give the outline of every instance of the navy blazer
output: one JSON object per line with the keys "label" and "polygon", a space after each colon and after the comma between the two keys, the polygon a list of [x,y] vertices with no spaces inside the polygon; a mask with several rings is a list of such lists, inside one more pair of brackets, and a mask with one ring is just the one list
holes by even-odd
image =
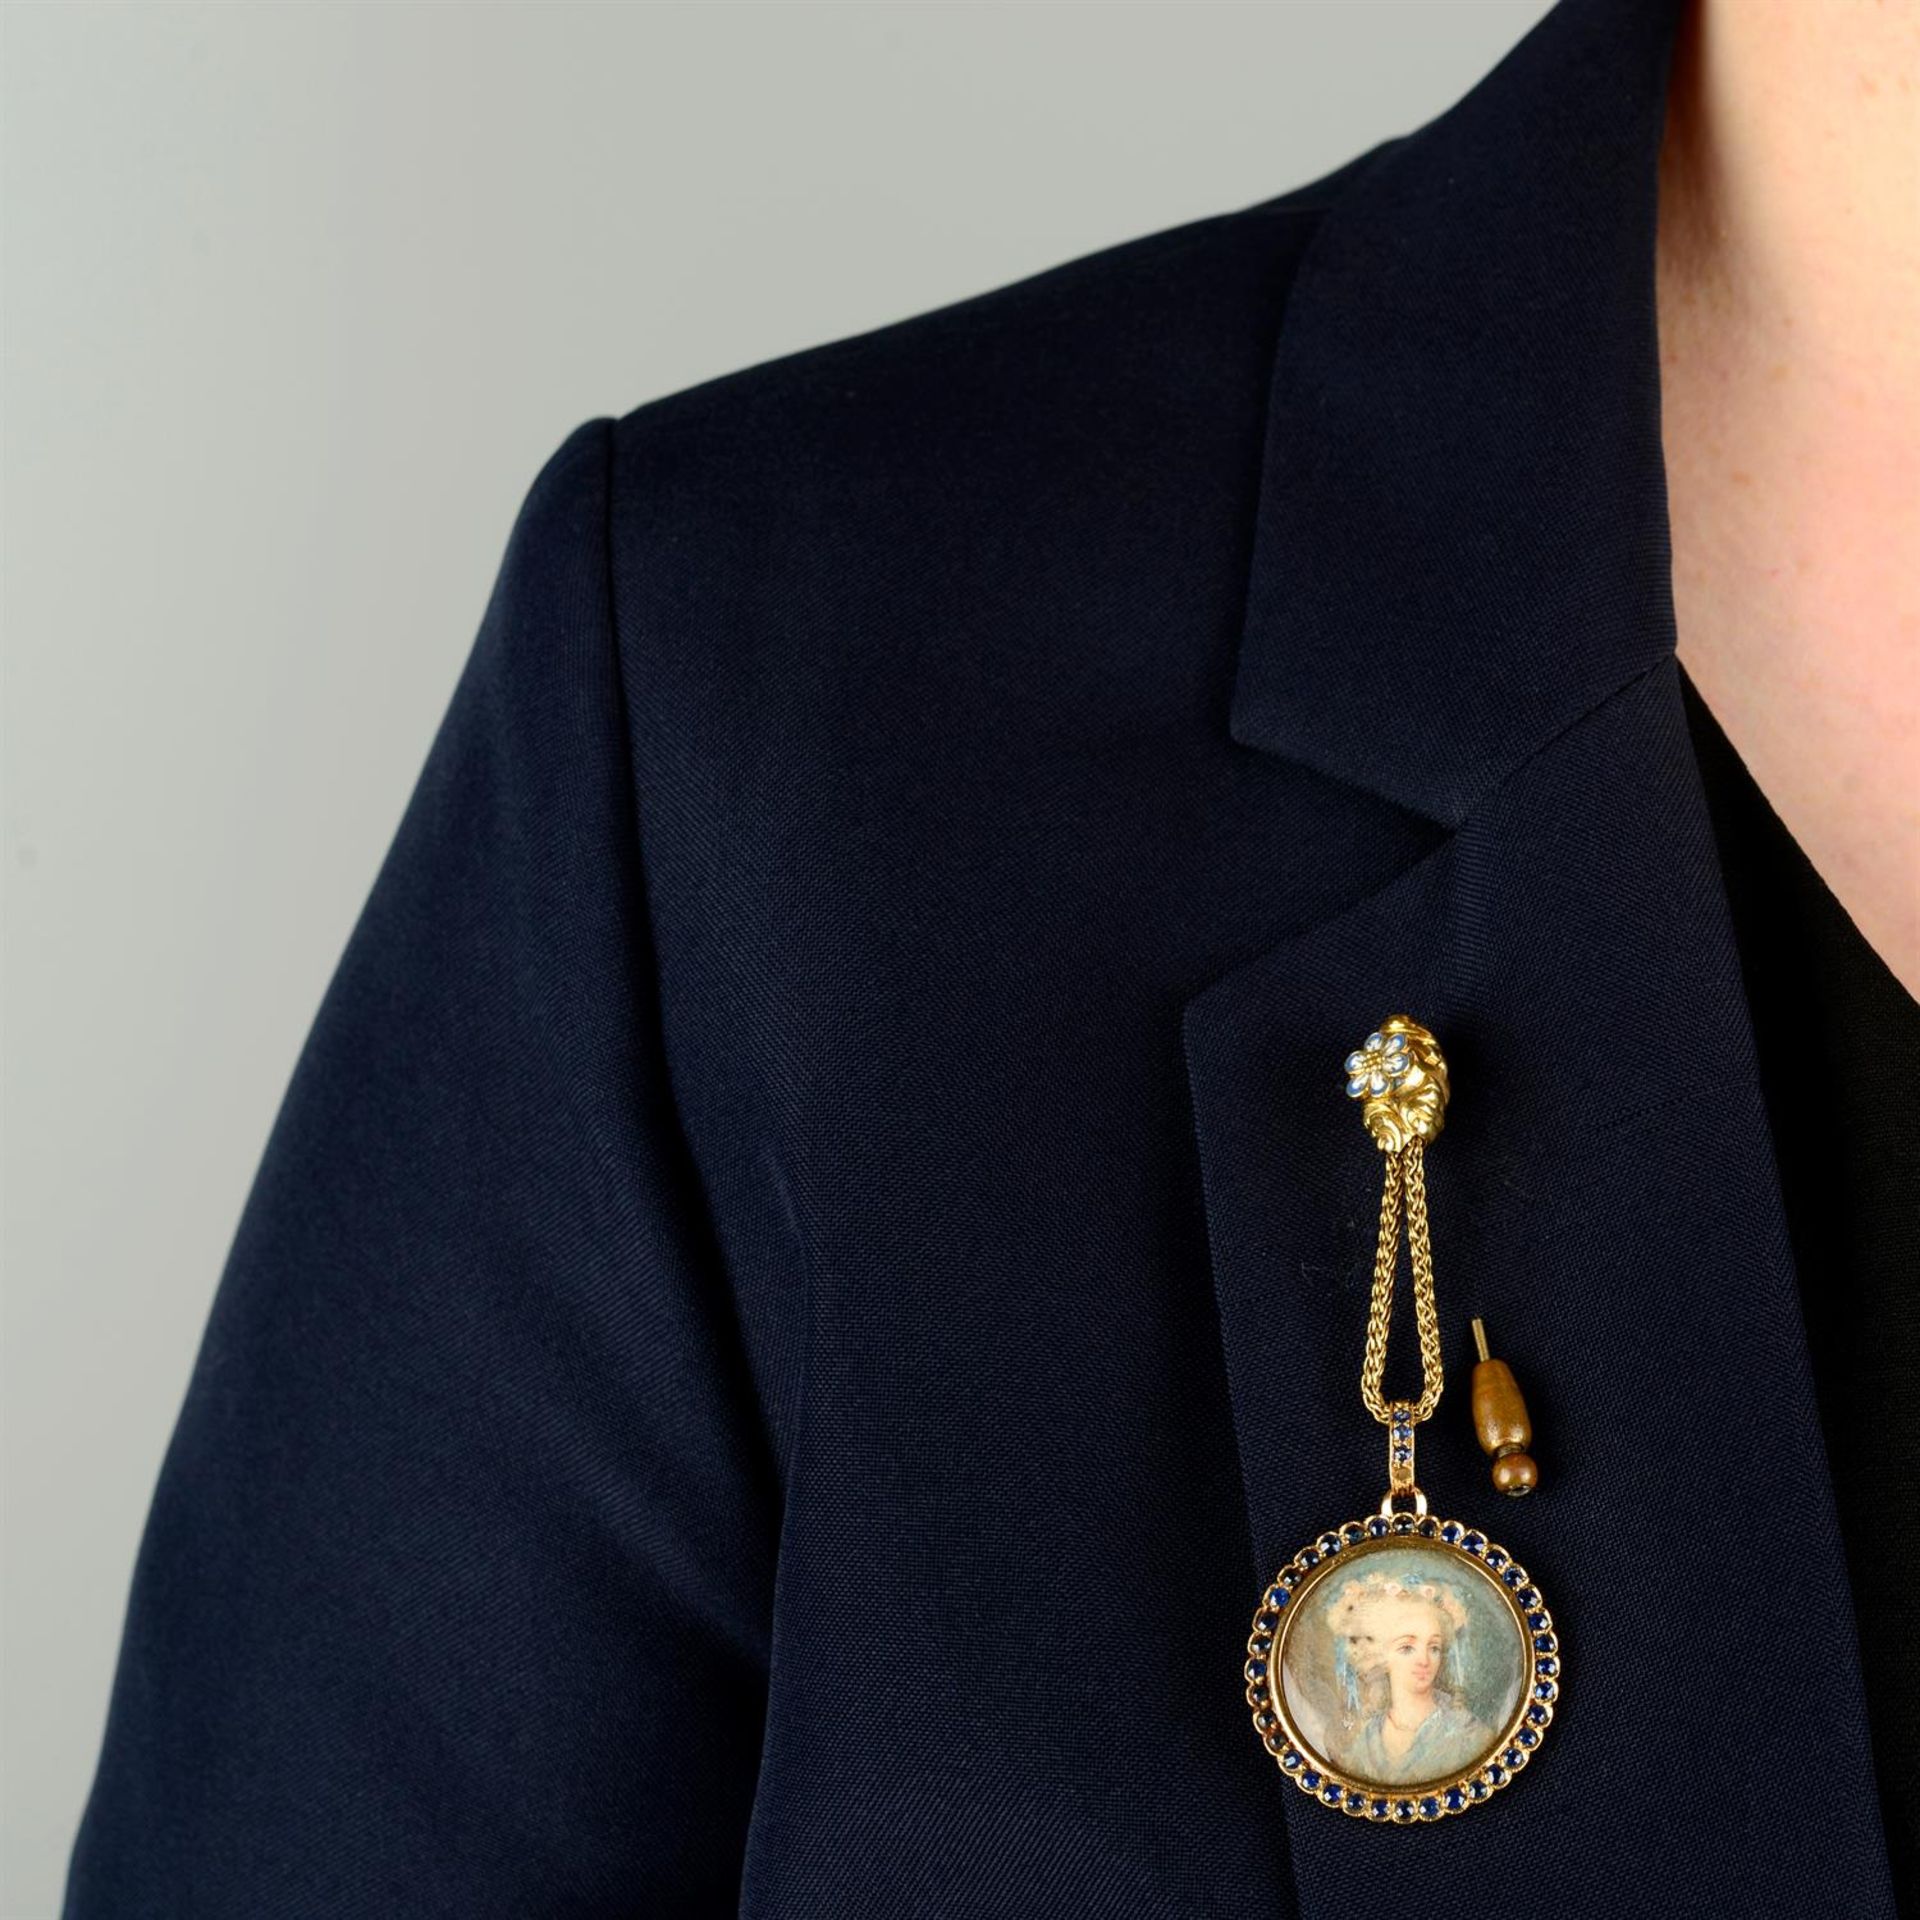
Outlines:
{"label": "navy blazer", "polygon": [[[103,1754],[71,1864],[68,1917],[890,1916],[1886,1915],[1892,1908],[1842,1556],[1740,973],[1675,663],[1653,285],[1656,165],[1677,0],[1564,0],[1450,110],[1310,184],[577,426],[530,484],[470,657],[292,1077],[232,1246],[141,1545]],[[1321,1529],[1378,1503],[1384,1450],[1357,1392],[1381,1164],[1343,1091],[1342,1057],[1390,1010],[1438,1032],[1456,1089],[1428,1179],[1450,1389],[1420,1453],[1423,1485],[1503,1536],[1547,1588],[1569,1652],[1566,1697],[1537,1763],[1486,1806],[1402,1833],[1327,1811],[1278,1773],[1242,1697],[1247,1620],[1272,1570]],[[1476,1313],[1530,1391],[1545,1481],[1526,1503],[1497,1501],[1465,1405]],[[1416,1377],[1403,1321],[1388,1384]]]}

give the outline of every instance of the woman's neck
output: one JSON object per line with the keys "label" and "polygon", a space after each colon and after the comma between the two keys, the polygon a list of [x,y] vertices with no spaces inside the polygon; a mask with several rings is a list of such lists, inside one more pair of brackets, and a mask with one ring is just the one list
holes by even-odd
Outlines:
{"label": "woman's neck", "polygon": [[1430,1692],[1423,1695],[1402,1696],[1398,1694],[1391,1695],[1387,1713],[1389,1720],[1403,1731],[1414,1731],[1433,1710],[1435,1696]]}
{"label": "woman's neck", "polygon": [[[1788,386],[1818,380],[1853,419],[1826,421],[1828,434],[1871,456],[1910,452],[1920,420],[1920,2],[1895,0],[1689,0],[1675,48],[1661,183],[1662,238],[1719,324],[1736,329],[1738,349],[1790,359]],[[1872,387],[1872,406],[1861,407],[1861,387]]]}
{"label": "woman's neck", "polygon": [[1657,255],[1663,413],[1680,658],[1757,782],[1867,938],[1909,990],[1920,994],[1920,479],[1920,0],[1689,0],[1676,43],[1661,169]]}

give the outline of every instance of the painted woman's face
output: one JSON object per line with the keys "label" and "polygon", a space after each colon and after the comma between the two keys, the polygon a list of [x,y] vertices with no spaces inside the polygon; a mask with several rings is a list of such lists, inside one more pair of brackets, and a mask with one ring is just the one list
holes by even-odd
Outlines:
{"label": "painted woman's face", "polygon": [[1385,1652],[1390,1681],[1396,1692],[1420,1697],[1430,1693],[1440,1670],[1446,1646],[1443,1619],[1437,1608],[1423,1601],[1406,1600],[1384,1609],[1377,1630]]}

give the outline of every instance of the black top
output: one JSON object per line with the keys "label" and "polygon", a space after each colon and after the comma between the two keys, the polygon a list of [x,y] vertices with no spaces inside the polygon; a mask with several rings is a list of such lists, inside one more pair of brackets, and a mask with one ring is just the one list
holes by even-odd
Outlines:
{"label": "black top", "polygon": [[1911,1647],[1912,1600],[1920,1585],[1920,1423],[1909,1409],[1920,1375],[1920,1143],[1912,1106],[1920,1080],[1920,1005],[1869,944],[1770,805],[1691,682],[1683,678],[1686,705],[1722,860],[1752,1016],[1841,1527],[1854,1591],[1869,1718],[1896,1886],[1911,1890],[1920,1860],[1920,1819],[1902,1784],[1920,1777],[1920,1667]]}

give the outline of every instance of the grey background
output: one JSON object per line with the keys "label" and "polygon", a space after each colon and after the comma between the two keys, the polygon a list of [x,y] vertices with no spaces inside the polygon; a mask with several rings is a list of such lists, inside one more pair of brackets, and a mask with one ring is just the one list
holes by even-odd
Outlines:
{"label": "grey background", "polygon": [[135,1547],[217,1278],[299,1046],[404,806],[477,625],[514,509],[540,463],[572,426],[738,367],[905,317],[1140,234],[1270,197],[1427,118],[1472,85],[1545,10],[1542,0],[1306,0],[1274,5],[8,6],[3,10],[4,390],[4,1294],[0,1296],[1,1913],[51,1916],[97,1753]]}

